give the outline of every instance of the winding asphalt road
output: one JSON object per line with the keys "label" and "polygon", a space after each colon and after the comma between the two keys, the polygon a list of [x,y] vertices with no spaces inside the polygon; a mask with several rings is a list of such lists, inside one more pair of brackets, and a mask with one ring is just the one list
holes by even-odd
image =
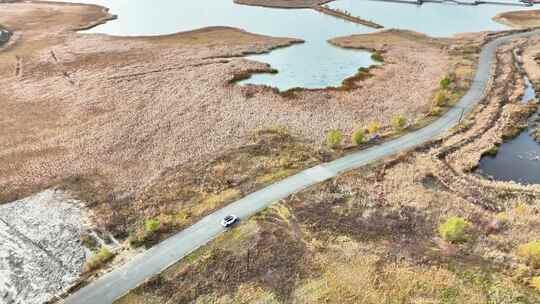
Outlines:
{"label": "winding asphalt road", "polygon": [[495,39],[484,46],[481,52],[474,80],[470,88],[457,105],[433,123],[417,131],[410,133],[399,138],[368,149],[356,152],[331,162],[319,165],[301,172],[249,195],[205,217],[193,225],[137,256],[129,262],[100,278],[91,284],[79,290],[66,299],[64,303],[73,304],[108,304],[125,294],[142,283],[148,278],[161,272],[169,266],[177,262],[185,256],[211,240],[224,231],[220,224],[220,219],[229,214],[234,214],[242,218],[246,218],[266,208],[273,203],[285,198],[294,193],[348,171],[365,165],[380,159],[418,146],[443,134],[458,123],[461,117],[471,111],[477,103],[483,99],[488,81],[491,77],[491,68],[494,63],[495,52],[497,48],[515,38],[524,37],[540,34],[540,30],[529,32],[514,34]]}

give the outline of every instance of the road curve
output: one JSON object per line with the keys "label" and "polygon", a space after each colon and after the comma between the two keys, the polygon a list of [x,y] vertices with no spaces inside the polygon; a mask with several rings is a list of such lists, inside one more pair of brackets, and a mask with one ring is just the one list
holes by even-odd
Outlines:
{"label": "road curve", "polygon": [[246,218],[264,209],[273,203],[313,185],[334,177],[341,173],[360,167],[401,151],[405,151],[442,135],[459,122],[462,115],[471,111],[477,103],[483,99],[487,84],[490,78],[496,50],[500,45],[507,43],[515,38],[528,37],[540,33],[540,29],[535,31],[513,34],[498,38],[486,44],[482,49],[473,82],[470,89],[461,99],[458,104],[433,123],[421,129],[380,145],[356,152],[328,163],[319,165],[301,172],[251,194],[205,217],[190,227],[176,234],[137,256],[127,263],[103,276],[89,285],[74,293],[64,301],[68,304],[109,304],[139,285],[152,276],[159,273],[185,256],[211,240],[224,231],[219,222],[225,215],[234,214],[242,218]]}

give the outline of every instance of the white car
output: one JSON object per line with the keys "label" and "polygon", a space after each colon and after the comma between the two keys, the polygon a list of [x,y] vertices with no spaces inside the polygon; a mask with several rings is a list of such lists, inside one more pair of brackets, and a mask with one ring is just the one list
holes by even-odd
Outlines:
{"label": "white car", "polygon": [[239,218],[237,216],[233,215],[228,215],[221,221],[221,225],[226,228],[228,228],[232,226],[239,221]]}

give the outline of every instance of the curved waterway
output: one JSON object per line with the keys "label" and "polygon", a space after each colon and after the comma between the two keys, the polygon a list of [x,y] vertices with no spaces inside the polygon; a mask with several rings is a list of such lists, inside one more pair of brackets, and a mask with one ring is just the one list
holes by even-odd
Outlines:
{"label": "curved waterway", "polygon": [[[240,84],[263,84],[286,90],[294,87],[321,88],[340,85],[345,78],[355,75],[358,69],[375,64],[366,51],[344,49],[330,45],[328,39],[347,35],[373,32],[373,29],[329,16],[310,9],[277,9],[254,7],[234,4],[232,0],[196,0],[192,1],[164,0],[157,1],[147,0],[73,0],[77,2],[97,4],[110,8],[112,13],[119,15],[118,19],[92,29],[89,32],[129,36],[167,34],[210,26],[232,26],[254,33],[273,36],[303,39],[306,43],[275,50],[267,54],[247,56],[247,58],[267,63],[280,72],[276,74],[256,74]],[[425,4],[421,6],[406,4],[361,0],[339,0],[329,5],[345,9],[360,17],[372,20],[388,27],[411,29],[435,36],[446,36],[465,31],[497,30],[506,28],[490,20],[496,13],[523,8],[515,7],[486,5],[474,6],[463,6],[440,4]]]}
{"label": "curved waterway", "polygon": [[[514,181],[526,184],[540,183],[540,144],[534,141],[530,133],[538,118],[538,114],[534,114],[528,121],[529,126],[525,129],[516,137],[502,144],[495,156],[484,156],[481,160],[477,172],[481,174],[486,175],[496,180],[503,181]],[[525,103],[536,98],[535,92],[527,77],[525,80],[526,89],[521,101]]]}

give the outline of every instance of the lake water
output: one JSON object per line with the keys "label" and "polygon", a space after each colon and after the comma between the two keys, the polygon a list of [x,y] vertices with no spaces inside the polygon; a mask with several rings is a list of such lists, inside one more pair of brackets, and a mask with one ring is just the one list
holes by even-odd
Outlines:
{"label": "lake water", "polygon": [[[527,128],[516,137],[502,144],[496,156],[486,156],[482,157],[477,172],[491,177],[496,180],[505,181],[517,181],[525,184],[540,183],[540,144],[534,141],[530,135],[530,128]],[[526,79],[526,90],[521,102],[526,102],[537,97],[528,79]],[[538,115],[534,115],[529,119],[529,123],[532,123]]]}
{"label": "lake water", "polygon": [[[303,44],[275,50],[267,54],[247,56],[247,58],[267,63],[280,72],[276,74],[257,74],[240,83],[244,84],[264,84],[284,90],[295,87],[318,88],[340,85],[343,79],[354,75],[359,68],[375,64],[367,51],[349,50],[335,47],[326,42],[329,38],[372,32],[374,29],[331,17],[310,9],[290,10],[253,7],[234,4],[232,0],[193,1],[163,0],[158,1],[146,0],[75,0],[71,2],[93,3],[108,7],[120,18],[90,30],[89,32],[117,35],[152,35],[167,34],[210,26],[230,26],[240,28],[254,33],[274,36],[299,38],[307,41]],[[506,28],[490,20],[499,12],[523,8],[515,7],[487,5],[473,6],[461,6],[445,4],[425,4],[421,6],[393,3],[362,0],[340,0],[329,4],[333,7],[345,9],[363,18],[373,20],[387,27],[403,28],[416,30],[435,36],[445,36],[464,31],[497,30]]]}
{"label": "lake water", "polygon": [[[388,28],[396,28],[412,30],[430,35],[436,37],[442,37],[451,36],[457,33],[507,29],[508,27],[492,20],[492,18],[499,13],[507,11],[529,9],[528,7],[518,6],[490,5],[458,5],[450,3],[425,3],[421,5],[402,3],[392,3],[376,1],[360,0],[339,0],[329,4],[330,7],[348,11],[353,15],[362,17],[380,24]],[[517,0],[512,3],[519,3]]]}

